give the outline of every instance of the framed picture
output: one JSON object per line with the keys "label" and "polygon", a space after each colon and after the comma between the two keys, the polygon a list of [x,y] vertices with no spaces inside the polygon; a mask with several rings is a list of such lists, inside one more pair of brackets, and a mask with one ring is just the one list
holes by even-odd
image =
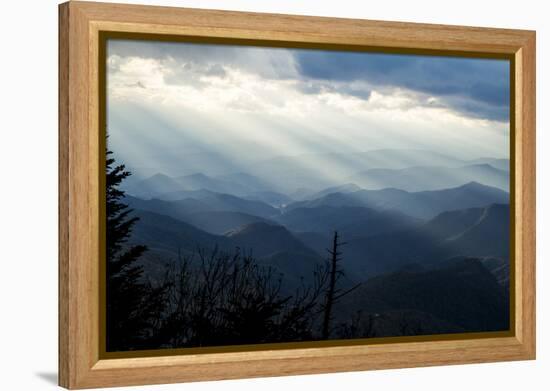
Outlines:
{"label": "framed picture", "polygon": [[68,388],[84,388],[529,359],[535,359],[535,32],[527,31],[81,2],[60,4],[60,201],[60,306],[59,384]]}

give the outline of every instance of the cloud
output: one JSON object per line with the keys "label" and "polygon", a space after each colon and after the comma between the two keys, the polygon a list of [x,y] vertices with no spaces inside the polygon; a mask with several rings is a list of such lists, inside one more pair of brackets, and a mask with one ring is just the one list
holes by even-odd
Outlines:
{"label": "cloud", "polygon": [[[292,51],[282,48],[267,48],[246,46],[184,43],[158,42],[132,40],[110,40],[108,46],[108,56],[133,57],[148,58],[160,60],[167,66],[178,64],[182,66],[190,63],[196,72],[202,71],[216,73],[220,75],[225,67],[231,67],[255,74],[267,79],[292,79],[297,77],[297,69],[294,55]],[[179,79],[175,78],[175,82]]]}
{"label": "cloud", "polygon": [[509,117],[509,62],[502,60],[389,54],[337,52],[310,50],[296,51],[297,67],[302,78],[310,80],[351,83],[357,81],[365,81],[374,88],[397,89],[408,89],[424,95],[433,95],[440,98],[440,103],[469,116],[494,120],[507,121]]}
{"label": "cloud", "polygon": [[367,100],[371,97],[372,91],[365,83],[359,82],[341,82],[318,80],[302,80],[298,79],[297,84],[297,89],[306,94],[337,93]]}
{"label": "cloud", "polygon": [[[504,60],[412,55],[274,48],[227,45],[210,45],[187,43],[152,42],[133,40],[110,40],[108,50],[109,58],[135,57],[160,60],[166,84],[206,86],[205,79],[212,77],[225,78],[228,68],[256,75],[267,80],[292,80],[296,82],[296,88],[303,93],[312,94],[331,92],[368,100],[374,89],[396,90],[404,89],[417,93],[419,105],[433,97],[442,105],[470,117],[507,122],[509,118],[509,62]],[[109,65],[111,70],[116,71],[117,61],[112,59]]]}

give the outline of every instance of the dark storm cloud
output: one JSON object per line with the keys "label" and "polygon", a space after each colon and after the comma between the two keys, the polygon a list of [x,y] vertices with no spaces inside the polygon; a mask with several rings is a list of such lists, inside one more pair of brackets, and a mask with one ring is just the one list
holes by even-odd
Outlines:
{"label": "dark storm cloud", "polygon": [[376,87],[403,88],[431,95],[441,100],[443,104],[468,116],[505,121],[509,119],[509,62],[502,60],[383,54],[316,51],[296,51],[297,68],[302,77],[306,79],[342,82],[364,81]]}

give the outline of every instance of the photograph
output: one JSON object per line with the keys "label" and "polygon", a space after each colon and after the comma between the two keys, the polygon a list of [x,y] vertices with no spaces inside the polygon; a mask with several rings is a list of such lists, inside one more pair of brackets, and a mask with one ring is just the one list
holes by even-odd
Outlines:
{"label": "photograph", "polygon": [[104,226],[105,352],[120,352],[212,347],[232,347],[360,341],[477,336],[510,331],[513,326],[513,204],[513,133],[511,129],[511,59],[501,57],[293,47],[110,37],[105,42],[105,129],[101,129],[104,149]]}

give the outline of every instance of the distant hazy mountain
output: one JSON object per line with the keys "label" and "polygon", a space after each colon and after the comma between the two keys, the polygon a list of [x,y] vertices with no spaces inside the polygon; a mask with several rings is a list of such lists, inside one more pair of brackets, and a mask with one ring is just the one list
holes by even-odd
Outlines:
{"label": "distant hazy mountain", "polygon": [[[275,192],[284,194],[298,200],[343,182],[355,173],[372,189],[373,182],[383,180],[386,185],[376,184],[374,188],[393,187],[409,190],[427,190],[454,186],[471,181],[475,181],[497,187],[506,188],[503,180],[498,172],[492,182],[481,179],[493,176],[488,167],[473,168],[474,173],[459,169],[465,166],[481,166],[488,165],[492,168],[507,172],[509,160],[489,157],[470,160],[463,160],[443,154],[426,150],[384,149],[357,153],[315,153],[290,156],[281,156],[259,161],[249,161],[236,170],[236,166],[227,161],[224,169],[218,166],[204,163],[199,165],[188,163],[184,158],[180,167],[182,173],[195,173],[180,176],[173,174],[177,167],[158,166],[159,172],[165,172],[171,175],[157,174],[147,177],[153,168],[139,169],[124,183],[129,194],[143,198],[158,198],[161,194],[178,191],[186,191],[203,189],[240,196],[248,196],[252,193],[263,192]],[[404,180],[400,181],[398,172],[390,173],[385,171],[411,169],[417,167],[439,167],[439,178],[430,175],[422,180],[430,186],[425,188],[420,181],[413,187],[418,178],[422,179],[422,172],[403,172]],[[460,180],[445,176],[445,168],[453,168],[461,175]],[[201,160],[208,160],[205,154],[198,154]],[[363,183],[349,180],[359,186],[364,187]],[[368,172],[373,178],[361,178]],[[347,192],[342,189],[334,191]],[[440,181],[440,185],[433,184]]]}
{"label": "distant hazy mountain", "polygon": [[[206,198],[211,196],[213,192],[209,190],[202,189],[198,190],[180,190],[162,193],[150,198],[166,201],[177,201],[185,199],[196,199],[198,200],[202,198]],[[148,199],[148,197],[144,199]]]}
{"label": "distant hazy mountain", "polygon": [[307,247],[282,226],[263,222],[258,222],[245,225],[238,229],[228,232],[224,235],[216,235],[208,233],[192,225],[161,214],[136,209],[133,214],[140,218],[134,229],[132,237],[132,242],[145,244],[150,247],[170,251],[175,254],[180,250],[193,252],[199,248],[212,249],[216,247],[231,251],[238,247],[246,253],[252,252],[254,257],[262,257],[283,251],[297,253],[301,253],[316,256],[315,252]]}
{"label": "distant hazy mountain", "polygon": [[133,214],[140,218],[134,229],[130,243],[146,244],[149,249],[142,258],[145,266],[152,275],[160,278],[163,271],[163,265],[177,260],[178,256],[184,256],[196,253],[200,249],[209,254],[215,249],[234,254],[239,247],[241,253],[252,255],[259,264],[272,267],[275,273],[285,275],[285,289],[291,290],[297,287],[302,280],[310,282],[313,277],[314,266],[324,261],[317,253],[306,246],[283,227],[263,222],[253,223],[244,226],[225,235],[213,235],[184,222],[161,214],[136,209]]}
{"label": "distant hazy mountain", "polygon": [[[346,184],[337,186],[333,186],[307,196],[308,199],[317,199],[333,193],[341,193],[345,194],[355,192],[363,189],[353,183]],[[302,199],[303,201],[303,196]]]}
{"label": "distant hazy mountain", "polygon": [[279,210],[270,206],[260,201],[247,200],[242,198],[227,194],[210,193],[212,194],[200,198],[199,200],[205,203],[214,210],[227,211],[232,211],[245,213],[266,218],[268,218],[279,214]]}
{"label": "distant hazy mountain", "polygon": [[495,204],[481,210],[480,215],[476,222],[466,229],[461,232],[449,237],[445,241],[446,245],[458,250],[463,254],[474,255],[508,257],[510,248],[509,234],[510,232],[510,210],[508,205],[499,204]]}
{"label": "distant hazy mountain", "polygon": [[398,210],[410,216],[427,219],[431,218],[445,211],[485,206],[494,203],[509,203],[509,194],[499,189],[472,182],[455,188],[433,191],[409,192],[397,189],[363,190],[347,194],[333,193],[315,200],[291,203],[285,210],[290,210],[298,208],[310,208],[324,206],[340,207],[344,206],[365,207],[380,210]]}
{"label": "distant hazy mountain", "polygon": [[214,192],[231,194],[232,195],[242,196],[261,191],[266,191],[270,190],[261,180],[250,175],[241,173],[217,177],[211,177],[201,173],[194,174],[176,177],[172,177],[159,173],[145,179],[131,182],[125,189],[130,195],[142,198],[157,198],[173,200],[178,193],[183,193],[191,191],[206,190]]}
{"label": "distant hazy mountain", "polygon": [[136,209],[133,214],[141,219],[135,225],[131,238],[131,242],[146,245],[154,252],[160,252],[170,255],[169,260],[176,260],[179,250],[184,254],[191,253],[196,251],[200,248],[211,248],[232,249],[232,243],[228,238],[207,233],[193,226],[182,221],[162,214]]}
{"label": "distant hazy mountain", "polygon": [[305,232],[314,232],[330,234],[336,230],[347,237],[356,236],[367,236],[387,232],[415,227],[420,224],[422,220],[408,216],[398,211],[386,210],[382,211],[361,207],[345,207],[320,206],[308,208],[306,207],[294,208],[276,217],[277,221],[292,231]]}
{"label": "distant hazy mountain", "polygon": [[268,178],[270,184],[276,191],[288,193],[298,188],[322,189],[332,186],[343,178],[349,177],[351,173],[363,170],[378,168],[393,169],[398,169],[416,166],[424,166],[433,165],[447,167],[456,167],[466,164],[462,160],[436,152],[421,150],[391,149],[385,149],[354,153],[332,153],[304,154],[296,156],[281,156],[254,163],[249,168],[250,173],[259,178]]}
{"label": "distant hazy mountain", "polygon": [[[350,317],[358,311],[381,316],[388,311],[405,310],[413,310],[429,314],[469,332],[507,330],[509,326],[509,304],[504,288],[498,284],[494,276],[477,259],[465,259],[446,262],[439,269],[424,271],[402,271],[379,276],[368,280],[350,294],[344,297],[338,307],[338,315],[340,319]],[[400,335],[407,334],[407,327],[418,327],[418,322],[404,317],[396,325],[395,321],[387,331],[379,330],[377,336]],[[410,330],[411,334],[430,334],[429,322],[418,330]],[[395,326],[400,326],[401,330],[397,330]]]}
{"label": "distant hazy mountain", "polygon": [[436,190],[454,187],[473,181],[499,188],[509,192],[509,172],[498,169],[488,164],[476,164],[459,167],[425,166],[405,168],[403,169],[370,169],[354,175],[348,178],[349,181],[353,182],[366,189],[374,189],[395,188],[410,191],[415,191]]}
{"label": "distant hazy mountain", "polygon": [[126,196],[124,200],[131,208],[138,209],[145,211],[153,212],[167,216],[176,219],[185,220],[189,214],[200,212],[205,212],[214,210],[211,206],[204,202],[193,198],[187,198],[182,200],[172,201],[166,201],[157,199],[145,200],[136,197]]}
{"label": "distant hazy mountain", "polygon": [[287,229],[282,226],[261,222],[246,225],[229,232],[224,236],[231,239],[233,243],[243,249],[252,250],[255,256],[261,257],[282,251],[296,252],[310,254],[316,254],[314,251],[305,246],[302,242],[295,238]]}
{"label": "distant hazy mountain", "polygon": [[278,208],[286,205],[294,201],[288,196],[284,194],[272,191],[258,191],[256,192],[252,192],[243,198],[250,200],[262,201],[267,204]]}
{"label": "distant hazy mountain", "polygon": [[486,208],[470,208],[458,210],[442,212],[424,225],[423,229],[427,230],[432,235],[440,239],[450,240],[453,238],[458,236],[479,222],[483,215]]}
{"label": "distant hazy mountain", "polygon": [[161,194],[182,190],[182,185],[173,178],[159,173],[145,179],[130,182],[125,186],[125,190],[131,195],[144,198],[149,198]]}
{"label": "distant hazy mountain", "polygon": [[278,273],[283,275],[284,289],[293,294],[293,290],[302,284],[312,284],[315,268],[323,262],[323,258],[316,252],[307,246],[282,226],[266,223],[254,223],[242,227],[226,234],[233,244],[247,253],[251,252],[260,264],[272,267]]}
{"label": "distant hazy mountain", "polygon": [[198,190],[203,189],[215,192],[232,194],[237,195],[243,195],[252,190],[250,188],[232,180],[227,180],[210,177],[201,173],[183,176],[175,178],[177,182],[181,184],[183,190]]}
{"label": "distant hazy mountain", "polygon": [[484,164],[488,164],[494,167],[495,168],[505,171],[509,171],[510,169],[510,159],[484,157],[486,158],[480,158],[467,161],[467,163],[473,165]]}
{"label": "distant hazy mountain", "polygon": [[287,194],[293,199],[296,200],[305,200],[309,199],[311,195],[317,193],[315,192],[319,191],[311,188],[301,187],[297,187],[299,188],[294,189]]}
{"label": "distant hazy mountain", "polygon": [[209,233],[220,235],[226,234],[228,232],[242,226],[249,224],[261,222],[268,223],[269,220],[256,216],[244,213],[227,211],[208,211],[188,214],[184,218],[186,222]]}
{"label": "distant hazy mountain", "polygon": [[351,239],[347,241],[343,258],[345,267],[355,274],[367,277],[398,269],[407,264],[417,263],[426,265],[456,256],[466,256],[484,258],[491,257],[509,260],[509,205],[494,204],[483,208],[477,208],[466,211],[446,212],[423,225],[415,229]]}
{"label": "distant hazy mountain", "polygon": [[279,214],[279,210],[259,201],[246,200],[238,197],[226,194],[221,194],[208,191],[199,191],[191,193],[187,192],[181,194],[182,196],[186,195],[186,198],[173,201],[167,201],[156,199],[144,200],[129,196],[126,200],[131,207],[163,214],[185,221],[188,215],[193,213],[202,212],[222,211],[231,212],[238,212],[266,218]]}

